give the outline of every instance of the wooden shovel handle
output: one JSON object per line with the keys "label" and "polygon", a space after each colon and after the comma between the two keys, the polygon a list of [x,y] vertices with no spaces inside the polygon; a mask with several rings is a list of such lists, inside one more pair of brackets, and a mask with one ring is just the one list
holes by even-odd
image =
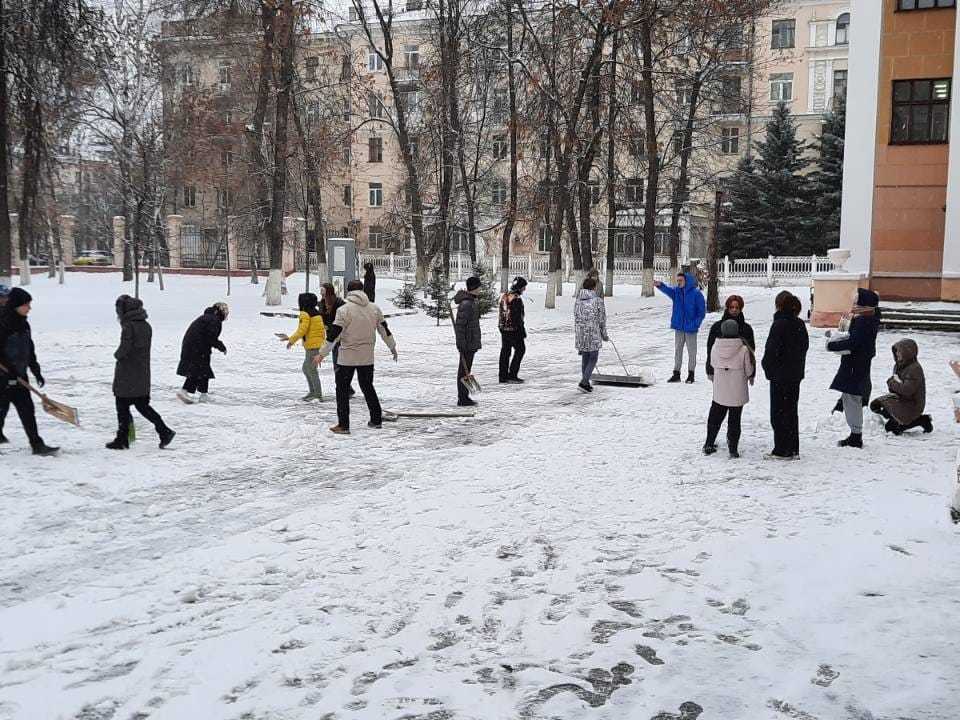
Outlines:
{"label": "wooden shovel handle", "polygon": [[[35,388],[27,381],[17,375],[16,380],[22,385],[42,399],[46,400],[45,394]],[[12,374],[8,368],[1,363],[0,364],[0,370],[8,374]]]}

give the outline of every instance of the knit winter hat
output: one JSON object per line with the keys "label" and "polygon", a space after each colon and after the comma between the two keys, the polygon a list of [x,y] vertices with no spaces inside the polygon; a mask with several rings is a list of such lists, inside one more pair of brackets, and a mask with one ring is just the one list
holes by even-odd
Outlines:
{"label": "knit winter hat", "polygon": [[738,338],[740,333],[738,323],[732,319],[727,319],[722,322],[721,327],[721,334],[723,338]]}
{"label": "knit winter hat", "polygon": [[8,307],[12,310],[29,303],[32,301],[32,296],[25,290],[19,287],[11,289],[8,296]]}
{"label": "knit winter hat", "polygon": [[466,287],[467,291],[471,291],[480,288],[482,283],[479,278],[475,276],[470,276],[466,281]]}
{"label": "knit winter hat", "polygon": [[879,297],[877,293],[871,290],[863,288],[858,288],[857,293],[857,305],[868,307],[876,307],[879,303]]}
{"label": "knit winter hat", "polygon": [[512,285],[512,289],[516,291],[521,289],[527,286],[528,283],[522,276],[518,276],[514,278]]}
{"label": "knit winter hat", "polygon": [[0,285],[0,296],[8,296],[11,291],[11,289],[5,285],[1,284]]}

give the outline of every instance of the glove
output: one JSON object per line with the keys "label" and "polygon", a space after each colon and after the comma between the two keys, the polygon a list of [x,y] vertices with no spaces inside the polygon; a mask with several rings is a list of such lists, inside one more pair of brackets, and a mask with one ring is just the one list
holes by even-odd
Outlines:
{"label": "glove", "polygon": [[45,380],[41,374],[37,373],[34,373],[37,385],[41,388],[43,388],[45,384]]}
{"label": "glove", "polygon": [[398,358],[398,354],[396,349],[392,349],[391,351],[393,359],[396,362]]}
{"label": "glove", "polygon": [[708,374],[707,377],[710,382],[714,382],[714,374]]}
{"label": "glove", "polygon": [[227,349],[225,345],[222,345],[220,349],[220,350],[224,355],[227,353]]}

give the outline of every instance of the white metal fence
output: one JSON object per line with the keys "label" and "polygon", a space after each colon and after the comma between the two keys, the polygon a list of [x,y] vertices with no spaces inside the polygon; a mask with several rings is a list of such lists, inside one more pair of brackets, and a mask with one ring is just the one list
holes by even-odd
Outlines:
{"label": "white metal fence", "polygon": [[[811,285],[814,272],[829,272],[835,267],[828,257],[811,256],[771,257],[732,260],[724,257],[718,261],[717,276],[720,284],[774,287],[778,285]],[[378,277],[412,280],[416,269],[415,256],[391,254],[387,255],[362,255],[360,264],[372,262]],[[511,255],[509,263],[510,276],[521,275],[531,281],[545,281],[547,277],[549,258],[546,254],[531,255]],[[617,283],[639,284],[642,276],[642,259],[638,257],[617,257],[614,266],[614,278]],[[460,281],[473,274],[469,254],[451,254],[450,263],[452,279]],[[654,277],[665,280],[671,272],[669,256],[655,256],[654,261]],[[477,259],[491,273],[498,274],[500,257],[482,256]],[[572,280],[572,264],[565,258],[563,263],[564,277]],[[596,266],[603,279],[606,272],[606,259],[598,258]]]}

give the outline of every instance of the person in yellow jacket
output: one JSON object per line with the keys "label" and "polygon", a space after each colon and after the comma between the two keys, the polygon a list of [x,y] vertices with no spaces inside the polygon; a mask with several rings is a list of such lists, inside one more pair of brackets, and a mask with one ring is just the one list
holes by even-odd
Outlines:
{"label": "person in yellow jacket", "polygon": [[287,350],[302,339],[305,352],[305,358],[302,367],[302,371],[306,377],[309,388],[308,394],[302,398],[303,401],[322,400],[322,389],[318,371],[314,366],[312,361],[326,340],[325,324],[318,306],[318,297],[313,293],[302,293],[298,296],[299,314],[299,324],[292,337],[278,332],[277,337],[287,342]]}

